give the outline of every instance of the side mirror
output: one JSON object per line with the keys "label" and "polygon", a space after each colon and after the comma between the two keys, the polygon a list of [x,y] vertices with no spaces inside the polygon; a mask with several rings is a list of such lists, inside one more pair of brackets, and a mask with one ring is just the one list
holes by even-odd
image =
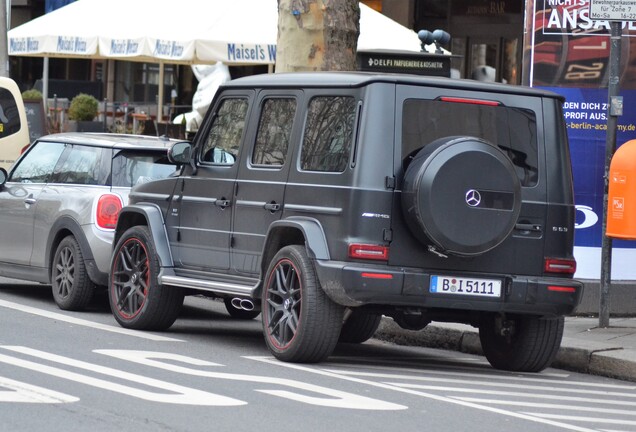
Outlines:
{"label": "side mirror", "polygon": [[189,163],[191,158],[192,147],[190,142],[176,142],[173,146],[169,148],[167,155],[170,162],[176,164],[180,165]]}
{"label": "side mirror", "polygon": [[6,170],[4,168],[0,168],[0,187],[2,187],[4,185],[8,178],[8,174]]}

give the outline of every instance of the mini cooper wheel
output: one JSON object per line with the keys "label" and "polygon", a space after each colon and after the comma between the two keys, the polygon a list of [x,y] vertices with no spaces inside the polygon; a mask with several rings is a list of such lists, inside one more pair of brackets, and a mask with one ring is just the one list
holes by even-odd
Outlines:
{"label": "mini cooper wheel", "polygon": [[343,324],[339,339],[339,342],[344,343],[362,343],[373,337],[381,321],[382,315],[371,313],[365,311],[353,310],[351,314]]}
{"label": "mini cooper wheel", "polygon": [[268,348],[278,360],[293,362],[318,362],[328,357],[333,351],[337,343],[342,324],[343,308],[329,299],[319,285],[313,265],[303,246],[294,245],[285,247],[279,251],[272,261],[267,272],[263,295],[262,318],[264,335]]}
{"label": "mini cooper wheel", "polygon": [[513,371],[538,372],[549,366],[554,359],[559,349],[564,329],[564,317],[552,318],[543,318],[530,316],[506,317],[495,314],[489,314],[481,320],[479,328],[479,336],[484,354],[492,366],[498,369]]}
{"label": "mini cooper wheel", "polygon": [[109,289],[109,298],[111,309],[115,318],[121,326],[126,328],[152,330],[164,330],[170,327],[178,316],[182,306],[184,297],[183,290],[177,287],[162,286],[158,282],[159,263],[154,245],[149,231],[146,226],[135,226],[126,231],[119,240],[114,250],[111,271]]}
{"label": "mini cooper wheel", "polygon": [[70,234],[60,242],[55,252],[51,272],[52,292],[54,300],[60,309],[65,310],[82,310],[88,305],[92,298],[95,290],[95,284],[89,279],[81,250],[78,241]]}

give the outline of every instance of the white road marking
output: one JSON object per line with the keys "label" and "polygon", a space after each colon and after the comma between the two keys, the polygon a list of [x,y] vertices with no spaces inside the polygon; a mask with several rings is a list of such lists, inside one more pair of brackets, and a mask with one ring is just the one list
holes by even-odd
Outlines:
{"label": "white road marking", "polygon": [[[184,374],[215,379],[239,381],[272,385],[292,390],[268,389],[256,389],[255,391],[312,405],[339,408],[377,411],[382,410],[400,410],[407,409],[406,406],[358,395],[351,393],[299,381],[281,378],[264,376],[226,373],[194,369],[174,364],[176,362],[199,366],[219,366],[219,365],[190,357],[168,353],[143,351],[102,349],[94,352],[152,367]],[[306,392],[315,393],[322,396],[313,396],[299,393],[293,390],[302,390]],[[169,360],[173,363],[167,363],[160,360]]]}
{"label": "white road marking", "polygon": [[10,391],[4,391],[0,390],[0,402],[35,403],[45,403],[50,404],[78,402],[79,398],[37,386],[32,385],[0,376],[0,388],[6,388]]}
{"label": "white road marking", "polygon": [[393,382],[386,382],[386,384],[403,388],[442,391],[460,393],[477,393],[482,395],[512,396],[517,397],[536,398],[549,400],[566,401],[589,403],[601,403],[610,405],[629,406],[636,407],[636,402],[632,402],[613,399],[596,399],[580,397],[559,395],[550,395],[538,393],[529,393],[504,391],[488,390],[477,388],[468,388],[456,387],[438,386]]}
{"label": "white road marking", "polygon": [[159,393],[142,390],[134,387],[119,384],[54,367],[18,358],[0,354],[0,362],[5,363],[76,382],[154,402],[206,406],[232,406],[245,405],[245,402],[232,398],[187,387],[119,370],[93,364],[25,347],[15,346],[1,346],[0,348],[73,367],[132,382],[138,384],[157,388],[168,393]]}
{"label": "white road marking", "polygon": [[117,326],[111,326],[73,317],[59,313],[44,310],[3,300],[0,300],[0,307],[3,307],[27,313],[73,324],[109,332],[115,333],[161,342],[183,342],[183,340],[157,335],[150,333],[127,329]]}
{"label": "white road marking", "polygon": [[[636,412],[633,410],[625,410],[602,408],[595,406],[591,409],[590,406],[576,405],[568,405],[555,403],[553,404],[527,402],[523,401],[515,401],[491,399],[459,397],[455,397],[456,399],[471,402],[502,405],[526,407],[536,408],[553,409],[576,411],[588,411],[592,410],[596,413],[615,414],[619,415],[636,416]],[[603,403],[599,400],[594,403]]]}
{"label": "white road marking", "polygon": [[[407,380],[411,381],[442,382],[446,384],[455,384],[472,385],[488,387],[497,387],[518,389],[520,384],[472,380],[467,380],[447,378],[427,377],[416,375],[408,375],[381,373],[377,373],[350,371],[338,371],[339,374],[353,376],[365,376],[373,378]],[[579,393],[583,392],[587,394],[618,397],[625,398],[636,398],[636,393],[627,393],[586,389],[585,390],[568,388],[564,388],[548,386],[536,386],[524,384],[523,388],[529,390],[551,391],[555,392],[572,393]]]}
{"label": "white road marking", "polygon": [[467,407],[530,421],[537,423],[545,424],[572,431],[583,432],[597,432],[597,430],[577,426],[525,414],[458,400],[447,397],[394,386],[388,384],[361,379],[350,376],[319,369],[315,369],[300,365],[280,362],[270,357],[263,357],[251,356],[245,358],[289,368],[331,377],[367,385],[384,389],[423,397],[434,400]]}
{"label": "white road marking", "polygon": [[[399,367],[390,367],[370,365],[360,365],[355,365],[357,373],[362,374],[366,373],[360,371],[360,366],[373,370],[389,370],[401,372],[402,374],[407,373],[438,375],[457,377],[479,377],[490,380],[525,381],[535,383],[545,383],[574,386],[579,386],[614,389],[621,390],[636,390],[636,385],[626,385],[599,383],[591,383],[580,381],[573,381],[553,379],[547,377],[564,378],[569,376],[569,374],[551,374],[541,373],[541,376],[534,373],[528,373],[528,376],[524,376],[518,373],[500,374],[485,372],[468,372],[444,371],[436,369],[423,369]],[[336,364],[340,367],[346,367],[347,365]],[[333,364],[328,363],[323,364],[328,367]]]}
{"label": "white road marking", "polygon": [[539,413],[524,413],[526,414],[548,419],[554,419],[574,421],[584,422],[605,423],[610,424],[625,425],[636,426],[636,421],[603,418],[591,417],[583,417],[562,415]]}

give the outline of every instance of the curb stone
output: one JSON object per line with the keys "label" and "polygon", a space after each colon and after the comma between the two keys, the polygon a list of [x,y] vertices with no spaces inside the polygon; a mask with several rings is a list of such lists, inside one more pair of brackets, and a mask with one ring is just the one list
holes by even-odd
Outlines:
{"label": "curb stone", "polygon": [[[577,372],[636,382],[636,350],[625,349],[619,345],[590,341],[582,341],[572,338],[564,337],[561,346],[551,367]],[[483,355],[477,329],[468,325],[448,323],[440,324],[430,324],[422,330],[417,331],[401,329],[391,318],[383,318],[374,338],[386,342],[398,345],[413,346],[450,350],[477,355]]]}

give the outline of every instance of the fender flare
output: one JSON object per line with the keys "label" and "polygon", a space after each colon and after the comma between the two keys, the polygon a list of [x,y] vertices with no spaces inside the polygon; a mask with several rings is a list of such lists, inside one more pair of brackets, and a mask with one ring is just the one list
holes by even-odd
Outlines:
{"label": "fender flare", "polygon": [[[287,218],[275,221],[269,226],[261,255],[261,275],[264,277],[270,262],[278,251],[284,246],[291,244],[301,244],[305,246],[309,257],[318,260],[329,260],[330,258],[326,237],[322,226],[318,220],[313,218],[298,216],[293,216]],[[300,232],[301,237],[288,235],[290,231]]]}
{"label": "fender flare", "polygon": [[113,245],[117,243],[125,231],[134,226],[141,225],[146,225],[150,232],[158,256],[160,267],[173,267],[173,260],[163,215],[159,206],[151,203],[139,203],[141,204],[128,205],[121,210],[118,220]]}
{"label": "fender flare", "polygon": [[[45,263],[49,278],[50,278],[52,262],[54,253],[53,246],[57,240],[61,241],[63,237],[59,236],[60,232],[65,230],[70,232],[77,241],[80,247],[81,252],[85,262],[94,260],[91,248],[83,232],[79,223],[71,216],[65,215],[56,220],[53,224],[50,230],[46,245],[45,256]],[[88,265],[87,269],[90,278],[94,283],[103,282],[100,278],[99,273],[94,265]]]}

